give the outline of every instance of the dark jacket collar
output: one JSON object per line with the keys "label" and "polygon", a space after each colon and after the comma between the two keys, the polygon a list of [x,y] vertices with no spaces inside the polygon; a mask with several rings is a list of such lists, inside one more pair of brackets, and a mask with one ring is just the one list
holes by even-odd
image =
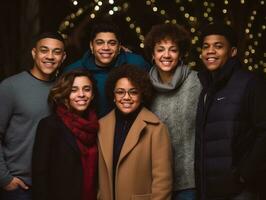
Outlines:
{"label": "dark jacket collar", "polygon": [[216,91],[223,87],[228,81],[232,75],[234,71],[241,68],[241,64],[238,58],[230,58],[221,68],[214,72],[212,72],[208,71],[205,67],[202,71],[199,72],[199,78],[201,83],[202,83],[204,90],[214,90]]}

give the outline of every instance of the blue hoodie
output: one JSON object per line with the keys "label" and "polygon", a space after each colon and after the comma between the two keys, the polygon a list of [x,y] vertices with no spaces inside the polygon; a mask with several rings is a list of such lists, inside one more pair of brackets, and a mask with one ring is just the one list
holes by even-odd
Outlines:
{"label": "blue hoodie", "polygon": [[112,109],[110,105],[108,103],[105,93],[105,83],[107,79],[109,73],[112,68],[115,67],[125,64],[132,64],[137,66],[148,71],[149,71],[150,67],[151,67],[149,63],[145,61],[143,57],[139,55],[133,53],[122,51],[118,54],[117,58],[111,63],[109,67],[103,68],[98,67],[95,63],[95,58],[93,54],[92,55],[90,51],[87,51],[82,58],[75,62],[69,65],[63,69],[63,72],[67,72],[76,69],[83,68],[87,69],[92,73],[94,78],[96,81],[97,88],[98,92],[98,116],[101,117],[105,115]]}

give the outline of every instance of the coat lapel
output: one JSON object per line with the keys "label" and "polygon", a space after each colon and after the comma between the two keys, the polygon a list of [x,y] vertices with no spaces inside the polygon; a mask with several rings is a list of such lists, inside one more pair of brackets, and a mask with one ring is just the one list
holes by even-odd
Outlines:
{"label": "coat lapel", "polygon": [[149,111],[145,108],[143,108],[137,117],[135,121],[130,129],[122,148],[119,158],[117,166],[119,166],[120,162],[132,151],[137,144],[143,132],[143,131],[147,125],[147,123],[159,123],[159,122],[158,118],[154,117],[154,115],[151,115]]}
{"label": "coat lapel", "polygon": [[98,136],[99,140],[99,144],[102,151],[103,157],[104,160],[106,164],[110,175],[112,174],[113,158],[113,146],[114,140],[115,122],[115,115],[114,110],[109,114],[102,120],[100,120],[100,128]]}

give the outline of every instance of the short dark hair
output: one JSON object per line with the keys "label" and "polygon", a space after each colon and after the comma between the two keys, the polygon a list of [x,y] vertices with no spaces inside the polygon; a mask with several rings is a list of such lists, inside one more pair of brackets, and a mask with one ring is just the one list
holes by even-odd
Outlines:
{"label": "short dark hair", "polygon": [[89,107],[91,107],[96,108],[97,96],[97,90],[96,83],[91,73],[84,69],[75,69],[77,70],[70,71],[63,74],[62,74],[56,82],[54,86],[52,87],[48,96],[48,102],[53,109],[54,109],[59,105],[66,105],[66,103],[69,98],[72,88],[73,83],[76,77],[86,76],[92,83],[92,91],[94,95],[94,97]]}
{"label": "short dark hair", "polygon": [[34,36],[33,43],[34,41],[33,45],[36,46],[37,43],[42,39],[46,38],[50,38],[55,39],[61,41],[65,46],[65,41],[61,34],[57,32],[45,32],[41,33],[35,37]]}
{"label": "short dark hair", "polygon": [[134,65],[130,64],[125,64],[114,68],[113,69],[110,73],[106,82],[105,89],[106,94],[108,99],[110,103],[113,103],[114,97],[114,92],[115,86],[118,80],[122,78],[127,78],[140,92],[143,105],[148,106],[151,101],[153,94],[153,89],[148,73],[144,70]]}
{"label": "short dark hair", "polygon": [[146,34],[144,42],[144,48],[146,55],[149,59],[151,59],[153,54],[156,43],[160,42],[163,40],[167,39],[171,40],[176,44],[179,49],[180,54],[182,59],[186,56],[189,51],[191,44],[191,36],[189,32],[183,27],[181,25],[168,23],[166,24],[159,24],[152,26],[151,30]]}
{"label": "short dark hair", "polygon": [[200,39],[202,45],[204,40],[204,39],[206,36],[213,35],[221,35],[225,37],[230,44],[232,46],[237,47],[238,40],[235,32],[232,27],[226,24],[222,23],[214,22],[216,23],[211,23],[203,27],[201,30]]}
{"label": "short dark hair", "polygon": [[98,33],[105,32],[109,32],[114,33],[118,41],[121,42],[121,36],[120,31],[117,25],[110,20],[104,19],[103,20],[97,21],[96,21],[92,27],[90,35],[90,41],[92,42],[95,38]]}

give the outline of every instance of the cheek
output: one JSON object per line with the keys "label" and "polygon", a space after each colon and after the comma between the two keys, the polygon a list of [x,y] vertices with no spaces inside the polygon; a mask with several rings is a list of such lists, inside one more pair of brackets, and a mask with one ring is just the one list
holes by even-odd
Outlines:
{"label": "cheek", "polygon": [[156,53],[156,55],[155,53],[153,57],[155,64],[159,64],[159,62],[161,55],[158,53]]}

